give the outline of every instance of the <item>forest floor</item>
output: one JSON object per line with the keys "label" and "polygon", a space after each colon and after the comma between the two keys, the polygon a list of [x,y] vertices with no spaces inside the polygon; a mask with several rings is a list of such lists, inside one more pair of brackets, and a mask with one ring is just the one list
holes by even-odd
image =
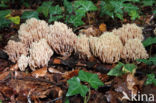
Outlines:
{"label": "forest floor", "polygon": [[[17,65],[8,60],[8,56],[2,51],[7,44],[8,40],[17,38],[18,32],[20,25],[11,24],[10,27],[6,27],[0,30],[0,103],[33,103],[64,103],[66,98],[66,94],[68,90],[68,85],[67,81],[71,78],[78,75],[79,71],[83,70],[88,72],[97,74],[99,78],[104,84],[104,86],[100,86],[97,90],[91,89],[90,94],[90,98],[88,103],[105,103],[109,102],[114,103],[128,103],[133,102],[126,99],[122,99],[123,95],[131,96],[131,92],[132,90],[136,92],[141,96],[143,94],[148,94],[148,99],[151,93],[155,96],[154,101],[156,103],[156,88],[153,84],[149,85],[144,85],[147,78],[147,74],[153,73],[156,74],[156,65],[148,65],[144,63],[137,64],[137,69],[134,75],[128,73],[121,76],[108,76],[107,73],[117,64],[107,64],[101,63],[101,61],[96,58],[91,58],[87,61],[80,60],[77,56],[73,55],[67,58],[59,56],[55,54],[49,61],[48,67],[41,68],[35,71],[31,71],[29,68],[24,72],[20,71]],[[153,31],[156,27],[156,15],[152,14],[148,14],[148,10],[151,8],[145,8],[144,12],[146,16],[142,16],[134,21],[130,20],[128,17],[123,20],[115,19],[108,18],[95,16],[89,17],[94,19],[89,21],[84,17],[85,25],[74,28],[74,32],[78,35],[79,31],[87,32],[87,28],[93,28],[96,35],[101,35],[102,32],[109,31],[122,26],[122,24],[131,23],[135,23],[141,27],[143,27],[143,34],[145,38],[151,37],[155,36]],[[76,95],[69,97],[70,103],[83,103],[83,98],[79,95]],[[146,48],[148,53],[151,57],[155,55],[156,48],[156,44],[153,44]],[[12,15],[22,15],[23,9],[19,10],[12,10],[14,11]],[[144,100],[143,103],[151,103]],[[21,21],[21,25],[25,21]],[[129,87],[133,84],[132,88]]]}

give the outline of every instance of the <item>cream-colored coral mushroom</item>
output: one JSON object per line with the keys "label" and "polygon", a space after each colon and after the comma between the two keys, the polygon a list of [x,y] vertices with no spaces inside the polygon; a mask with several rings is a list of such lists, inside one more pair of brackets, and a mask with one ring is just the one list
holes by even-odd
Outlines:
{"label": "cream-colored coral mushroom", "polygon": [[111,33],[105,32],[107,33],[103,33],[99,38],[95,37],[92,37],[89,39],[90,45],[91,50],[94,56],[98,57],[103,63],[114,63],[119,61],[120,60],[120,56],[123,49],[123,45],[121,41],[118,36],[117,36],[112,33]]}
{"label": "cream-colored coral mushroom", "polygon": [[87,36],[83,34],[79,34],[79,37],[78,35],[75,47],[75,52],[78,53],[80,58],[85,59],[89,59],[90,56],[91,58],[91,54],[89,44],[89,39],[90,38],[86,37]]}
{"label": "cream-colored coral mushroom", "polygon": [[9,40],[7,45],[4,50],[9,56],[9,60],[10,60],[15,63],[16,61],[17,63],[17,61],[22,54],[26,56],[28,53],[28,47],[27,49],[26,45],[22,44],[24,43],[13,41],[14,40]]}
{"label": "cream-colored coral mushroom", "polygon": [[46,37],[49,33],[49,29],[48,22],[47,24],[44,20],[40,20],[33,18],[26,20],[26,23],[21,24],[19,31],[18,30],[19,35],[19,39],[25,44],[29,46],[30,46],[31,43],[35,41],[39,41],[41,39]]}
{"label": "cream-colored coral mushroom", "polygon": [[75,45],[75,42],[77,38],[75,34],[73,33],[72,29],[68,28],[68,26],[67,25],[60,22],[54,22],[54,25],[50,25],[50,34],[52,35],[48,35],[47,40],[49,44],[56,53],[61,55],[64,56],[70,55],[73,50],[74,50],[73,46]]}
{"label": "cream-colored coral mushroom", "polygon": [[21,71],[25,71],[25,69],[28,65],[29,61],[29,57],[26,56],[22,54],[19,58],[17,62],[18,66]]}
{"label": "cream-colored coral mushroom", "polygon": [[30,51],[29,64],[30,67],[34,72],[35,68],[39,67],[43,67],[48,65],[48,61],[49,61],[51,56],[53,55],[53,51],[52,50],[45,39],[41,39],[41,40],[37,42],[37,41],[32,43],[30,46],[30,48],[29,53]]}
{"label": "cream-colored coral mushroom", "polygon": [[123,44],[127,43],[125,42],[128,41],[129,39],[133,39],[137,38],[141,40],[145,39],[144,38],[142,34],[142,28],[137,26],[136,24],[126,24],[124,25],[120,28],[119,29],[115,29],[112,31],[114,34],[119,36]]}
{"label": "cream-colored coral mushroom", "polygon": [[123,50],[121,57],[124,59],[129,60],[144,59],[148,58],[148,56],[147,52],[141,42],[141,40],[136,38],[137,39],[129,39],[126,43]]}

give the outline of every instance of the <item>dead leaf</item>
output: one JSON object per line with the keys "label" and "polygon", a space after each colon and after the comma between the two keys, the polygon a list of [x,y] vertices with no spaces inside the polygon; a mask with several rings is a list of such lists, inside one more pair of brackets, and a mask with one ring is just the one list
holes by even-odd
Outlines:
{"label": "dead leaf", "polygon": [[45,67],[43,68],[42,68],[32,72],[32,76],[35,76],[36,78],[45,76],[47,72],[47,68]]}
{"label": "dead leaf", "polygon": [[67,80],[73,77],[78,75],[79,69],[75,69],[77,70],[73,70],[69,72],[65,72],[63,76],[63,77],[67,79]]}
{"label": "dead leaf", "polygon": [[48,67],[48,71],[51,73],[54,73],[63,74],[63,73],[51,67],[49,69]]}
{"label": "dead leaf", "polygon": [[1,81],[6,78],[9,74],[11,72],[7,71],[5,73],[4,71],[1,75],[0,73],[0,81]]}
{"label": "dead leaf", "polygon": [[127,88],[132,91],[133,94],[137,94],[138,91],[136,87],[135,89],[134,87],[137,83],[137,79],[131,74],[128,74],[127,77],[126,81],[127,79]]}
{"label": "dead leaf", "polygon": [[57,58],[56,57],[53,61],[53,64],[61,64],[61,60]]}
{"label": "dead leaf", "polygon": [[107,27],[106,24],[103,23],[99,25],[99,29],[102,33],[103,32],[107,31]]}
{"label": "dead leaf", "polygon": [[99,36],[101,35],[101,31],[95,27],[91,26],[89,28],[80,30],[80,35],[81,33],[86,35],[87,37],[92,36],[96,36],[94,37]]}
{"label": "dead leaf", "polygon": [[144,80],[138,80],[134,75],[130,74],[128,74],[127,77],[126,82],[127,80],[127,89],[128,87],[129,91],[130,89],[133,94],[137,94],[139,89],[143,86],[144,82]]}
{"label": "dead leaf", "polygon": [[14,71],[18,70],[18,64],[16,62],[16,64],[10,67],[10,70]]}

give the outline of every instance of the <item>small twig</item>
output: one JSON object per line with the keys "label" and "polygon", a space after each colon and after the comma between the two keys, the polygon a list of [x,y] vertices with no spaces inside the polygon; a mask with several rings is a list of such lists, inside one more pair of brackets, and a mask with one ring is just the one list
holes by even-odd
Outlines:
{"label": "small twig", "polygon": [[58,86],[62,84],[58,83],[55,83],[44,79],[38,78],[26,77],[24,78],[15,78],[13,79],[22,80],[32,81],[39,82],[43,82],[47,83]]}
{"label": "small twig", "polygon": [[34,90],[30,90],[27,97],[28,103],[32,103],[31,100],[31,96],[30,98],[31,92]]}
{"label": "small twig", "polygon": [[73,30],[74,32],[82,28],[86,28],[90,26],[88,25],[85,25],[78,27]]}
{"label": "small twig", "polygon": [[[11,77],[11,73],[10,73],[2,80],[0,80],[0,83],[2,83],[6,82],[6,80],[11,79],[12,75]],[[9,81],[7,81],[7,82],[8,82]]]}
{"label": "small twig", "polygon": [[50,101],[46,102],[47,103],[52,103],[63,98],[64,97],[60,97],[56,98]]}
{"label": "small twig", "polygon": [[89,13],[87,11],[87,17],[89,25],[91,24],[90,21]]}

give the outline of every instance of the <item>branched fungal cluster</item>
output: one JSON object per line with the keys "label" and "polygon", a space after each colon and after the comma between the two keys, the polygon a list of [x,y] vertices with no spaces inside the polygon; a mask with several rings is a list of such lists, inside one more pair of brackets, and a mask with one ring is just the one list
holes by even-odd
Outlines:
{"label": "branched fungal cluster", "polygon": [[77,36],[73,33],[72,29],[67,26],[67,25],[60,22],[56,22],[55,21],[53,25],[48,25],[45,21],[41,20],[38,20],[34,18],[31,18],[21,25],[19,31],[18,30],[19,35],[18,36],[20,40],[19,42],[14,41],[10,39],[4,51],[9,55],[9,59],[13,62],[17,62],[19,67],[21,71],[24,71],[27,66],[29,65],[32,70],[34,70],[39,67],[42,67],[47,66],[51,56],[55,53],[54,52],[60,55],[65,56],[70,56],[72,52],[78,53],[80,58],[85,59],[89,59],[92,55],[99,58],[103,63],[113,63],[117,62],[122,58],[126,60],[133,60],[141,58],[148,58],[148,55],[146,51],[141,42],[144,39],[142,33],[142,29],[135,24],[127,24],[122,27],[118,29],[115,29],[111,32],[107,32],[103,33],[100,37],[87,36],[84,34],[79,34],[79,36]]}

